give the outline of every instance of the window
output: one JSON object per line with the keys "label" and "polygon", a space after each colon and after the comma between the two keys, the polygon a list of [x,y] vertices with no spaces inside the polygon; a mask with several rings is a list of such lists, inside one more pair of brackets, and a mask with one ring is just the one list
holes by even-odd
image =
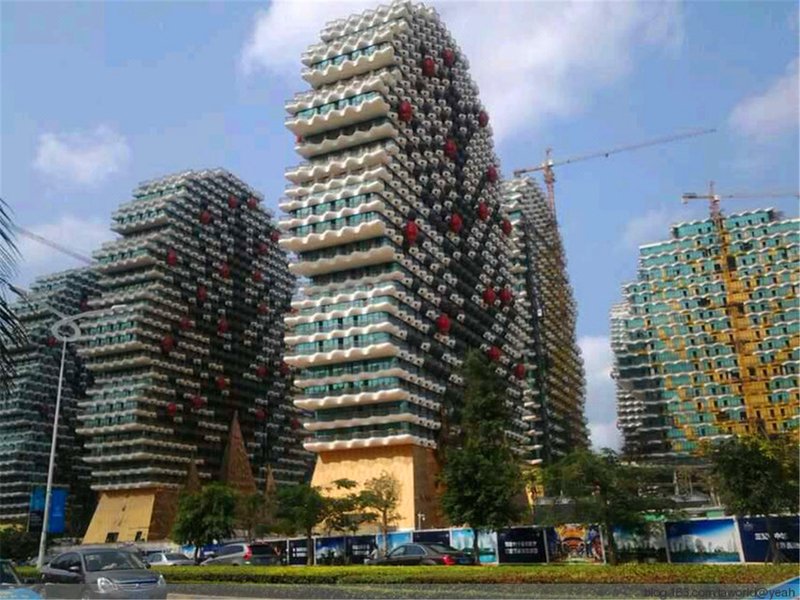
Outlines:
{"label": "window", "polygon": [[118,538],[118,532],[109,532],[106,537],[105,542],[106,543],[112,543],[117,542]]}
{"label": "window", "polygon": [[414,545],[410,545],[406,547],[405,555],[410,556],[422,556],[426,554],[424,550],[421,546]]}
{"label": "window", "polygon": [[400,547],[396,548],[389,552],[388,556],[393,558],[403,556],[406,554],[406,546],[398,546]]}

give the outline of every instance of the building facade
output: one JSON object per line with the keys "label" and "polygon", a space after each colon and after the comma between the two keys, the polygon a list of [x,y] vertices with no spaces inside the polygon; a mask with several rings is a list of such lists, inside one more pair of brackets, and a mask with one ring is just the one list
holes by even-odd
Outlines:
{"label": "building facade", "polygon": [[269,466],[277,482],[299,482],[307,476],[310,455],[301,448],[299,414],[290,401],[291,370],[283,363],[283,314],[288,310],[295,279],[289,274],[286,257],[277,244],[279,235],[257,192],[226,171],[219,169],[179,173],[139,185],[130,201],[114,212],[112,229],[121,235],[94,253],[104,294],[90,301],[92,308],[105,311],[81,327],[88,338],[80,351],[95,379],[81,408],[79,434],[85,437],[86,461],[92,468],[92,488],[99,493],[99,504],[85,537],[86,542],[162,539],[168,535],[174,515],[176,494],[185,481],[190,462],[194,462],[201,482],[221,479],[230,430],[244,441],[250,466],[240,464],[242,482],[254,479],[263,484]]}
{"label": "building facade", "polygon": [[770,434],[796,430],[800,416],[798,396],[798,364],[800,341],[798,282],[800,267],[799,219],[786,219],[772,209],[765,209],[673,225],[669,240],[641,246],[637,280],[624,287],[626,310],[616,313],[618,336],[615,344],[617,380],[622,392],[619,397],[620,426],[630,455],[657,460],[688,459],[697,453],[701,442],[760,431]]}
{"label": "building facade", "polygon": [[425,514],[427,527],[440,523],[435,481],[439,466],[437,451],[448,396],[458,397],[463,382],[457,371],[468,348],[484,350],[508,383],[507,395],[515,413],[506,433],[521,453],[531,445],[524,397],[526,366],[523,348],[531,342],[528,323],[515,303],[514,290],[518,287],[512,224],[505,214],[489,121],[467,72],[468,62],[433,10],[422,5],[395,3],[330,23],[321,32],[321,41],[302,54],[303,76],[312,88],[287,102],[287,127],[297,136],[296,151],[307,160],[286,173],[289,183],[280,207],[289,215],[280,225],[290,233],[280,244],[297,256],[290,270],[303,279],[302,291],[287,322],[287,362],[297,370],[295,405],[314,414],[304,426],[312,435],[304,446],[318,455],[312,483],[325,486],[342,477],[363,482],[387,470],[402,483],[399,527],[414,527],[418,513]]}
{"label": "building facade", "polygon": [[520,275],[520,302],[524,302],[524,313],[528,319],[533,342],[526,347],[529,389],[526,406],[529,410],[534,441],[532,457],[535,461],[551,462],[578,448],[587,448],[589,444],[587,424],[585,418],[585,380],[583,364],[575,332],[577,309],[567,273],[566,259],[556,219],[537,183],[532,178],[522,177],[505,182],[503,188],[505,202],[518,246],[518,268]]}
{"label": "building facade", "polygon": [[[26,298],[17,302],[13,307],[27,336],[26,344],[10,349],[16,372],[6,391],[0,391],[0,523],[27,524],[31,494],[34,487],[46,485],[62,349],[62,344],[52,335],[51,326],[60,318],[55,311],[71,316],[86,308],[87,300],[98,293],[96,272],[88,268],[67,271],[39,278],[32,285]],[[85,398],[89,375],[73,344],[66,349],[60,411],[54,485],[67,488],[67,527],[80,529],[84,516],[84,508],[92,509],[93,495],[89,489],[89,468],[82,460],[82,440],[76,437],[78,403]]]}

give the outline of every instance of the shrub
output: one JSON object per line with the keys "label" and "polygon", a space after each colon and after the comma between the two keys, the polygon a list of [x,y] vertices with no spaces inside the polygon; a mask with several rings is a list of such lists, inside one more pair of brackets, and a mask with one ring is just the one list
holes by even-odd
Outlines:
{"label": "shrub", "polygon": [[632,584],[775,584],[797,575],[797,565],[687,565],[665,564],[627,564],[618,566],[577,565],[493,566],[459,567],[380,567],[358,566],[268,567],[243,566],[167,567],[160,569],[169,583],[213,583],[298,584],[442,584],[534,584],[538,583],[591,584],[625,583]]}

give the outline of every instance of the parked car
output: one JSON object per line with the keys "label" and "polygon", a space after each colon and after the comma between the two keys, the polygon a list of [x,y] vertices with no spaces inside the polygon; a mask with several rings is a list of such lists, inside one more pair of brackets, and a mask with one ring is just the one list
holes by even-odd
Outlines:
{"label": "parked car", "polygon": [[243,565],[277,565],[281,564],[281,559],[272,546],[268,544],[238,542],[225,545],[220,548],[213,557],[208,558],[201,563],[203,565],[222,565],[224,564],[238,566]]}
{"label": "parked car", "polygon": [[471,555],[446,545],[435,543],[408,543],[400,545],[389,551],[387,556],[367,559],[364,564],[373,565],[475,565],[475,560]]}
{"label": "parked car", "polygon": [[128,549],[84,548],[63,553],[55,557],[50,564],[42,569],[42,580],[45,585],[45,596],[49,598],[106,598],[167,599],[167,587],[163,576],[149,570],[137,553]]}
{"label": "parked car", "polygon": [[145,559],[150,565],[157,566],[190,566],[195,565],[195,561],[184,554],[165,551],[158,551],[156,552],[151,552],[146,555]]}
{"label": "parked car", "polygon": [[8,560],[0,559],[0,598],[11,598],[23,600],[28,600],[41,599],[42,597],[35,588],[34,581],[22,579],[14,568],[13,564]]}

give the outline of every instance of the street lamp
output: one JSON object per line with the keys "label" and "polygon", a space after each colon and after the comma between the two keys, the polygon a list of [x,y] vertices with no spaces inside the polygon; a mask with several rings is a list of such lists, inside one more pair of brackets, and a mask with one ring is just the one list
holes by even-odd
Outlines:
{"label": "street lamp", "polygon": [[416,516],[417,516],[417,529],[420,530],[422,529],[422,523],[426,520],[426,516],[423,512],[419,512]]}
{"label": "street lamp", "polygon": [[[82,333],[76,321],[80,319],[117,312],[121,309],[126,309],[125,305],[115,305],[108,309],[101,309],[84,312],[70,316],[66,315],[46,302],[39,300],[42,305],[61,318],[50,327],[51,334],[58,340],[62,342],[62,347],[52,434],[45,497],[44,513],[36,568],[41,569],[43,565],[46,547],[47,529],[49,522],[56,449],[57,445],[58,428],[67,343],[79,341],[82,337]],[[28,294],[19,288],[9,285],[10,289],[32,307],[33,303]]]}

